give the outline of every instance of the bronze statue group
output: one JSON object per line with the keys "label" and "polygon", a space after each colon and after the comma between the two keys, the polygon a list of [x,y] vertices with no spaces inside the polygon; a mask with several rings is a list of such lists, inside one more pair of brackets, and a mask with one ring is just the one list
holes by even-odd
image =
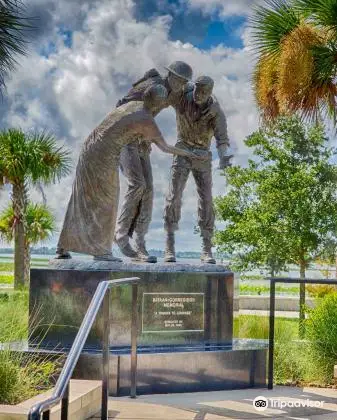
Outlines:
{"label": "bronze statue group", "polygon": [[[182,197],[190,171],[194,178],[198,195],[198,222],[202,239],[202,247],[201,262],[215,264],[212,252],[212,237],[214,229],[214,212],[212,198],[212,154],[210,150],[212,138],[215,137],[221,169],[229,165],[231,158],[226,119],[221,107],[212,92],[214,83],[209,76],[200,76],[192,83],[192,67],[181,61],[176,61],[166,68],[168,73],[166,77],[162,77],[156,69],[152,69],[133,85],[129,92],[91,133],[85,141],[80,154],[71,196],[59,240],[56,258],[63,259],[71,258],[70,251],[92,255],[97,260],[121,262],[111,253],[114,240],[123,254],[135,261],[154,263],[158,260],[149,254],[146,248],[145,238],[151,221],[153,205],[153,179],[150,158],[152,142],[162,151],[174,155],[164,214],[164,224],[166,236],[165,262],[176,262],[175,249],[175,235],[181,215]],[[175,109],[178,137],[175,147],[167,145],[154,119],[161,110],[170,106]],[[119,168],[127,180],[127,190],[118,217],[119,189]],[[135,245],[129,244],[132,237]]]}

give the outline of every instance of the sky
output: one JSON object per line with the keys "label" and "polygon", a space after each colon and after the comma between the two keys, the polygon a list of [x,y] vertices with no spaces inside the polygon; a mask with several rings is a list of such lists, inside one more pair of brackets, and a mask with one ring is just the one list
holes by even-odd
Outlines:
{"label": "sky", "polygon": [[[7,81],[7,91],[0,106],[0,123],[2,128],[16,127],[25,130],[47,130],[53,133],[60,144],[70,148],[73,162],[73,172],[59,183],[45,188],[48,205],[56,215],[58,231],[60,230],[71,191],[75,169],[82,144],[88,135],[115,106],[116,102],[128,91],[132,83],[138,79],[149,69],[155,67],[165,76],[164,67],[176,60],[186,61],[192,66],[194,79],[202,74],[210,75],[215,81],[214,92],[226,114],[231,145],[235,151],[234,163],[244,165],[247,161],[249,152],[242,141],[258,127],[258,116],[250,83],[254,60],[250,45],[250,40],[247,18],[251,12],[253,0],[30,0],[27,4],[27,15],[34,16],[36,29],[31,37],[28,57],[18,57],[19,66]],[[151,159],[153,168],[155,197],[152,221],[147,240],[148,248],[165,249],[165,236],[162,219],[170,172],[171,156],[164,154],[153,145]],[[192,231],[197,222],[197,198],[195,185],[191,175],[184,194],[180,228],[176,235],[176,248],[180,251],[199,251],[201,246],[201,238]],[[155,118],[167,142],[173,145],[176,140],[175,115],[173,109],[165,109]],[[213,143],[213,196],[226,195],[226,181],[218,169],[218,157]],[[0,208],[5,207],[9,200],[9,190],[0,191]],[[42,201],[41,193],[31,189],[31,200]],[[125,179],[121,176],[121,202],[126,186]],[[57,243],[58,233],[46,244],[52,246]],[[217,221],[217,227],[221,229],[221,223]]]}

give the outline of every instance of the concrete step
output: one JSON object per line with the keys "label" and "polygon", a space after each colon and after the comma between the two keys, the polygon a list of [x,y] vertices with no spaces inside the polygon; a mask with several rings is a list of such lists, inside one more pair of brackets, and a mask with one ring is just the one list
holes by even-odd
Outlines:
{"label": "concrete step", "polygon": [[[70,399],[68,416],[69,420],[86,420],[99,411],[101,407],[102,381],[82,380],[70,380]],[[0,420],[26,420],[30,409],[33,405],[51,396],[53,390],[50,390],[14,406],[6,405],[0,405]],[[61,406],[60,404],[51,409],[51,420],[60,420]]]}

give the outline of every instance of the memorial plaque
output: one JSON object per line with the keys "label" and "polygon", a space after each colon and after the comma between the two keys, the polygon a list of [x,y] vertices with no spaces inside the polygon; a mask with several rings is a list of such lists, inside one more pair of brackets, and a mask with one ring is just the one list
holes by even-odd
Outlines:
{"label": "memorial plaque", "polygon": [[142,333],[160,333],[183,332],[204,332],[204,293],[143,293],[142,308]]}

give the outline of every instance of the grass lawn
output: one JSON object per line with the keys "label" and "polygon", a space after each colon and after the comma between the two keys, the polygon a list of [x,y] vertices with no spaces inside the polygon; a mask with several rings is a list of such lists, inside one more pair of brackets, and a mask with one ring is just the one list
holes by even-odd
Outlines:
{"label": "grass lawn", "polygon": [[[12,262],[8,262],[0,261],[0,284],[13,284],[14,282],[14,263]],[[46,267],[48,263],[49,259],[32,259],[31,262],[31,267],[33,268]]]}
{"label": "grass lawn", "polygon": [[[0,352],[0,404],[16,404],[34,396],[52,387],[54,383],[54,379],[59,371],[61,365],[59,359],[53,360],[50,356],[42,357],[32,353],[14,352],[9,348],[4,347]],[[28,336],[28,292],[4,291],[0,292],[0,343],[13,342],[21,340],[27,340]]]}
{"label": "grass lawn", "polygon": [[0,271],[7,272],[12,272],[14,269],[14,264],[11,262],[0,262]]}
{"label": "grass lawn", "polygon": [[[264,286],[260,285],[260,286],[252,284],[240,284],[240,294],[245,295],[261,295],[259,294],[269,295],[270,290],[270,286]],[[287,294],[298,294],[299,292],[299,286],[289,287],[280,286],[280,285],[275,287],[276,293]]]}
{"label": "grass lawn", "polygon": [[13,284],[14,282],[14,275],[12,274],[0,274],[0,284]]}
{"label": "grass lawn", "polygon": [[[233,335],[237,338],[245,338],[268,339],[269,333],[269,316],[245,315],[240,315],[234,318]],[[275,341],[284,337],[285,332],[286,332],[288,339],[298,339],[299,322],[297,318],[285,318],[277,317],[275,320]]]}
{"label": "grass lawn", "polygon": [[28,336],[28,292],[0,290],[0,343],[3,342],[14,341],[23,339],[27,340]]}

